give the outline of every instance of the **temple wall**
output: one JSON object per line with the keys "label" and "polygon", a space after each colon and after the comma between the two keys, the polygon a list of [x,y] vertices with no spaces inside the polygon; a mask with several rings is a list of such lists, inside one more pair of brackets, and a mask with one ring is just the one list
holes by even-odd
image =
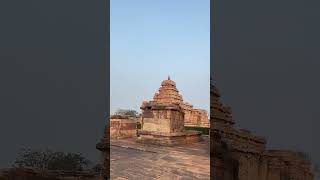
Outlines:
{"label": "temple wall", "polygon": [[201,109],[195,109],[190,105],[183,104],[182,107],[185,114],[185,126],[189,126],[204,127],[210,127],[210,125],[208,115],[206,111]]}
{"label": "temple wall", "polygon": [[143,121],[143,129],[149,131],[165,132],[169,133],[170,131],[170,119],[166,119],[162,118],[161,119],[151,118],[144,118]]}
{"label": "temple wall", "polygon": [[183,123],[184,125],[183,117],[183,113],[177,111],[162,109],[164,110],[154,110],[153,113],[153,117],[147,118],[143,118],[143,129],[149,131],[153,131],[162,132],[166,133],[179,132],[183,131]]}
{"label": "temple wall", "polygon": [[110,119],[110,137],[113,138],[123,138],[132,137],[136,136],[136,121],[129,119]]}

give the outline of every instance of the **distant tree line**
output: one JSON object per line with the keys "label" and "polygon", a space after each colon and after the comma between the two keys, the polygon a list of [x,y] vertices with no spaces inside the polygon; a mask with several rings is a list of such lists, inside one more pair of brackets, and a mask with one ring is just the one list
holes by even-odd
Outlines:
{"label": "distant tree line", "polygon": [[137,117],[139,113],[135,110],[127,109],[119,109],[113,114],[117,115],[121,115],[131,117]]}
{"label": "distant tree line", "polygon": [[[44,170],[58,170],[73,171],[77,171],[90,170],[96,172],[100,172],[102,167],[103,166],[99,164],[93,165],[94,164],[80,153],[60,152],[53,151],[49,149],[41,150],[35,150],[27,148],[23,148],[18,154],[14,163],[12,167],[27,168],[34,168]],[[91,164],[91,168],[89,168]]]}

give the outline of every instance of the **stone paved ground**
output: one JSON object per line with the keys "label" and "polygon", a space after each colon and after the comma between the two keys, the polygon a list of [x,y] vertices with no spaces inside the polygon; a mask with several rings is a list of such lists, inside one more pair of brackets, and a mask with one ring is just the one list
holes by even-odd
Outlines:
{"label": "stone paved ground", "polygon": [[150,180],[154,179],[161,180],[210,180],[210,157],[209,140],[206,136],[203,141],[195,144],[170,147],[147,145],[136,143],[134,139],[112,140],[111,143],[111,180]]}

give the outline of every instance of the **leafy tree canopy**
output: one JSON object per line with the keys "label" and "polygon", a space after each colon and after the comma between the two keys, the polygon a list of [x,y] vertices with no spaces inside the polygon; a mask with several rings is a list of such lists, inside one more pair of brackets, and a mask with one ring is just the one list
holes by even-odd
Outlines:
{"label": "leafy tree canopy", "polygon": [[89,160],[82,156],[82,154],[78,153],[55,152],[48,149],[42,150],[35,150],[29,149],[25,148],[27,149],[21,149],[21,150],[16,159],[14,165],[15,167],[28,168],[34,168],[52,170],[63,170],[76,171],[80,171],[84,170],[84,168],[88,167],[91,163]]}
{"label": "leafy tree canopy", "polygon": [[139,114],[138,113],[136,110],[126,109],[118,109],[115,113],[115,115],[122,115],[131,117],[135,117]]}

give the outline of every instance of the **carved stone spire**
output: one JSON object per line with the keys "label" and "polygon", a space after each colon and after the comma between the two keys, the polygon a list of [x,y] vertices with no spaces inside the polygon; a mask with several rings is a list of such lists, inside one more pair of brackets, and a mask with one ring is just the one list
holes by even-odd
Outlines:
{"label": "carved stone spire", "polygon": [[168,80],[166,80],[162,81],[161,86],[159,89],[159,91],[155,94],[153,99],[155,103],[156,102],[161,103],[166,103],[181,104],[183,101],[183,99],[176,87],[176,83],[170,79],[170,76],[168,76]]}

